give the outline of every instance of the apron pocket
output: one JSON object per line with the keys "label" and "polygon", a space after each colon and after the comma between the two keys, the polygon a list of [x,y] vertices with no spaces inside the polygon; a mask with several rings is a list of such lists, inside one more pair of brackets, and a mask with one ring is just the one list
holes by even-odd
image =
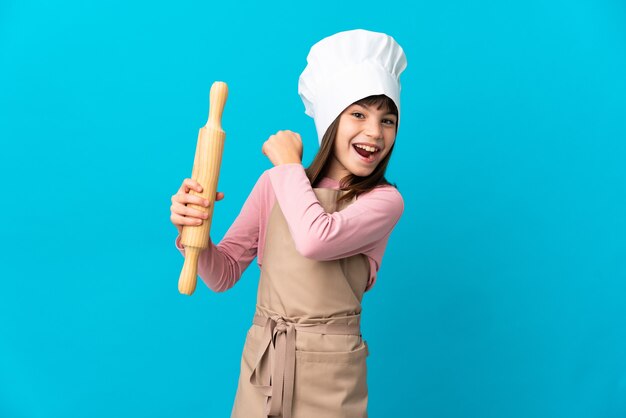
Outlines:
{"label": "apron pocket", "polygon": [[346,363],[348,364],[361,363],[369,354],[368,346],[366,341],[362,340],[361,346],[351,351],[310,351],[297,349],[296,354],[297,361],[311,363]]}
{"label": "apron pocket", "polygon": [[368,398],[366,358],[369,354],[367,344],[364,339],[361,345],[352,351],[310,351],[300,350],[296,351],[295,381],[294,390],[294,416],[352,417],[367,417],[367,404]]}

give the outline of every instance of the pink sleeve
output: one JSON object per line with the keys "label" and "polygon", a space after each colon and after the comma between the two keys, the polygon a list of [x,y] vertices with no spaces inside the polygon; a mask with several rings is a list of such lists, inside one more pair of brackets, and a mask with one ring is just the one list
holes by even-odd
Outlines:
{"label": "pink sleeve", "polygon": [[[217,246],[209,239],[209,247],[201,253],[198,262],[198,274],[210,289],[216,292],[222,292],[232,288],[240,278],[242,274],[257,254],[259,232],[261,197],[261,189],[266,180],[262,174],[258,180],[243,206],[238,216]],[[174,243],[184,257],[184,247],[180,244],[180,234]]]}
{"label": "pink sleeve", "polygon": [[395,187],[391,186],[377,188],[359,196],[355,202],[340,211],[328,215],[318,201],[302,165],[297,163],[277,165],[267,171],[278,203],[285,217],[297,250],[303,256],[321,261],[338,259],[373,250],[379,241],[389,235],[398,221],[404,209],[403,199]]}

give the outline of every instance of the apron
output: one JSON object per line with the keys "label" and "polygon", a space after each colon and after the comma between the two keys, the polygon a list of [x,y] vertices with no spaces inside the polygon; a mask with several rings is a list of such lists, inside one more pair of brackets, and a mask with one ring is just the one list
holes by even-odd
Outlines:
{"label": "apron", "polygon": [[[367,345],[360,332],[361,302],[369,276],[369,261],[364,254],[328,261],[318,261],[304,257],[297,252],[287,223],[277,201],[269,216],[254,317],[243,348],[238,386],[230,418],[264,418],[271,416],[286,418],[366,418],[368,397],[366,358],[369,354]],[[339,211],[355,201],[336,203],[336,198],[348,192],[326,188],[312,188],[327,214]]]}

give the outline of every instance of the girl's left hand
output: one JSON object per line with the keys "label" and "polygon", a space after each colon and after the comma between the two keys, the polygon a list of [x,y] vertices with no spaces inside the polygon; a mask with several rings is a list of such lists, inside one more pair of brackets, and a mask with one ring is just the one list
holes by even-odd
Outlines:
{"label": "girl's left hand", "polygon": [[275,166],[282,164],[293,163],[302,163],[303,146],[301,138],[299,134],[288,130],[282,130],[270,136],[268,140],[264,142],[262,149],[263,154],[266,155]]}

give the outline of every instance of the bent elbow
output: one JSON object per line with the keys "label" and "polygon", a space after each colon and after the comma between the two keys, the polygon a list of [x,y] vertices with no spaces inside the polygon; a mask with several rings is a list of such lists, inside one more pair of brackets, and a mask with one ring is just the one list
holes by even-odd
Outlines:
{"label": "bent elbow", "polygon": [[206,280],[203,280],[209,289],[216,293],[222,293],[230,289],[235,285],[233,284],[237,281],[224,280],[217,283],[213,283]]}
{"label": "bent elbow", "polygon": [[220,286],[218,287],[214,287],[214,288],[210,290],[212,290],[216,293],[223,293],[233,287],[231,286]]}
{"label": "bent elbow", "polygon": [[208,288],[217,293],[222,293],[233,287],[241,277],[242,273],[239,268],[238,264],[228,256],[225,256],[224,263],[203,263],[198,265],[198,273]]}
{"label": "bent elbow", "polygon": [[295,243],[296,251],[301,255],[306,258],[323,261],[324,253],[324,247],[323,243],[316,241],[309,241],[305,242]]}

